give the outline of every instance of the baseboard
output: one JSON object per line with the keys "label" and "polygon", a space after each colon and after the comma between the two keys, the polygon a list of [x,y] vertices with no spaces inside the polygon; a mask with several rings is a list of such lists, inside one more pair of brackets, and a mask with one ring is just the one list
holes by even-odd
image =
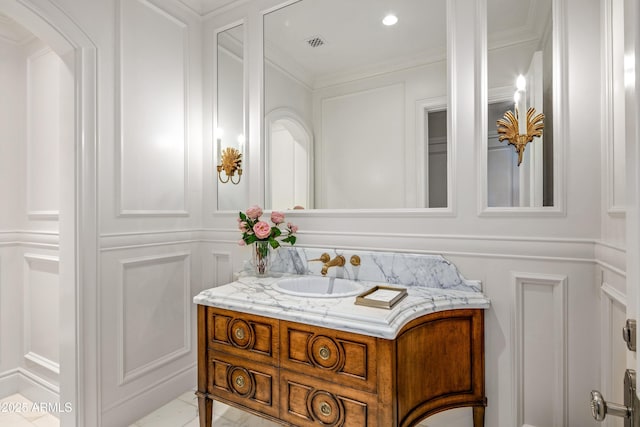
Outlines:
{"label": "baseboard", "polygon": [[0,373],[0,397],[5,397],[13,394],[18,393],[20,380],[19,378],[20,374],[17,369],[7,371]]}
{"label": "baseboard", "polygon": [[[59,403],[59,386],[53,384],[28,371],[18,367],[19,375],[19,383],[18,392],[28,399],[33,402],[42,402]],[[58,413],[52,413],[53,416],[58,416]]]}
{"label": "baseboard", "polygon": [[[59,403],[59,387],[22,368],[18,368],[0,373],[0,397],[3,397],[18,393],[35,403],[44,402],[54,404]],[[58,417],[58,413],[52,412],[52,415]]]}
{"label": "baseboard", "polygon": [[135,395],[121,401],[111,406],[102,413],[100,427],[120,427],[129,425],[174,399],[196,386],[197,377],[196,366],[192,365],[185,369],[180,371],[174,375],[150,386]]}

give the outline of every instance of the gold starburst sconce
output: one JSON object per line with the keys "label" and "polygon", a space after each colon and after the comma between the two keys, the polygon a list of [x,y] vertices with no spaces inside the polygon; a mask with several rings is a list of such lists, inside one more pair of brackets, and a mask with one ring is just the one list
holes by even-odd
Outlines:
{"label": "gold starburst sconce", "polygon": [[[217,165],[217,169],[218,177],[221,183],[227,183],[230,181],[236,185],[240,182],[243,170],[242,169],[242,153],[234,147],[229,147],[224,149],[219,157],[221,164]],[[224,171],[225,177],[221,176]],[[237,178],[235,177],[237,172]]]}
{"label": "gold starburst sconce", "polygon": [[542,136],[544,125],[544,114],[540,113],[536,115],[535,109],[532,107],[528,109],[526,116],[526,133],[522,134],[519,131],[519,118],[517,109],[515,114],[510,111],[506,112],[503,119],[497,120],[497,130],[499,134],[499,141],[508,140],[508,144],[514,145],[515,150],[518,154],[518,167],[522,163],[524,151],[527,144],[533,141],[533,138]]}
{"label": "gold starburst sconce", "polygon": [[520,75],[516,80],[516,85],[517,89],[514,95],[514,101],[515,103],[514,112],[507,111],[502,119],[497,120],[497,130],[500,142],[507,140],[509,144],[513,145],[518,155],[518,167],[522,163],[524,151],[527,144],[533,141],[533,137],[541,137],[543,132],[544,124],[544,114],[540,113],[536,114],[535,108],[531,107],[527,110],[526,118],[521,118],[519,113],[525,111],[526,100],[525,93],[527,84],[524,76]]}

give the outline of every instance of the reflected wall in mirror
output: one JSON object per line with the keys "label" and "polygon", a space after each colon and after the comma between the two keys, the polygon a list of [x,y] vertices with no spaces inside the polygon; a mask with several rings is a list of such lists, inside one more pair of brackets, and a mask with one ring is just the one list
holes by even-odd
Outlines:
{"label": "reflected wall in mirror", "polygon": [[[275,210],[295,207],[334,209],[446,207],[449,196],[447,187],[449,168],[446,112],[448,88],[447,83],[446,0],[348,0],[301,0],[264,15],[264,109],[266,206]],[[382,20],[391,13],[397,17],[395,25],[385,25]],[[278,121],[284,111],[289,119]]]}
{"label": "reflected wall in mirror", "polygon": [[[487,52],[488,103],[487,206],[492,207],[538,207],[554,205],[554,193],[553,88],[553,41],[552,0],[487,0]],[[498,140],[496,121],[502,118],[507,111],[515,111],[517,98],[522,112],[533,106],[537,113],[544,113],[544,128],[542,137],[536,137],[526,147],[522,164],[518,167],[514,147]],[[524,77],[525,86],[518,89],[516,81],[520,75]]]}
{"label": "reflected wall in mirror", "polygon": [[[217,52],[216,59],[217,63],[216,98],[214,125],[214,168],[221,163],[221,153],[228,148],[236,148],[242,155],[242,169],[246,167],[245,144],[245,126],[244,51],[244,25],[239,25],[218,33],[216,45]],[[231,210],[242,209],[249,205],[248,186],[248,180],[243,176],[237,185],[231,182],[223,183],[216,175],[217,183],[217,190],[218,210]],[[223,180],[227,177],[223,174]],[[234,182],[238,179],[237,174]]]}

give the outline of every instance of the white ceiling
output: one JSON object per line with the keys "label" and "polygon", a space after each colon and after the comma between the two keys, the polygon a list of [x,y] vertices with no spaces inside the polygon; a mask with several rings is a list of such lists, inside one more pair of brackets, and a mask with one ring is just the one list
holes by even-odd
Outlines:
{"label": "white ceiling", "polygon": [[[346,75],[370,74],[409,67],[445,59],[446,53],[446,0],[302,0],[265,15],[265,50],[269,59],[296,76],[310,86],[317,86],[317,82],[344,79]],[[488,34],[489,48],[516,43],[520,41],[539,39],[550,24],[551,0],[487,0]],[[0,39],[17,44],[25,43],[34,37],[30,32],[6,16],[0,14]],[[218,12],[249,0],[177,0],[202,15]],[[380,22],[387,13],[397,14],[399,21],[395,26],[387,27]],[[314,49],[305,41],[314,36],[321,36],[327,43]],[[469,28],[469,37],[473,37],[473,29]]]}
{"label": "white ceiling", "polygon": [[227,7],[234,3],[242,3],[247,0],[177,0],[184,4],[197,13],[201,15],[206,15],[218,11]]}
{"label": "white ceiling", "polygon": [[[446,15],[446,0],[303,0],[265,15],[265,52],[270,60],[312,87],[316,87],[345,80],[354,75],[373,74],[445,60],[446,56],[447,22]],[[551,0],[488,0],[488,40],[490,48],[527,40],[539,39],[547,26],[551,10]],[[398,24],[390,27],[384,26],[381,21],[387,13],[394,13],[398,18]],[[327,43],[319,47],[311,48],[306,40],[319,35]],[[469,28],[469,37],[474,37],[473,28]]]}
{"label": "white ceiling", "polygon": [[[265,16],[265,49],[278,63],[283,55],[297,62],[314,80],[340,74],[359,72],[384,67],[389,64],[395,64],[399,61],[408,62],[419,60],[424,62],[424,58],[443,58],[446,53],[446,0],[304,0],[273,12]],[[397,24],[389,27],[382,24],[383,16],[393,12],[399,19]],[[306,40],[319,35],[327,44],[314,48],[310,47]]]}

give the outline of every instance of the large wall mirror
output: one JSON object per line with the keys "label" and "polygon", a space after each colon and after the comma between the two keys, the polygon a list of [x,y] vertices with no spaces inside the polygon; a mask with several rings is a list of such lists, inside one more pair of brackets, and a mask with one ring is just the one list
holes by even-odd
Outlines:
{"label": "large wall mirror", "polygon": [[[554,206],[554,153],[553,127],[554,123],[553,99],[554,57],[553,14],[552,0],[487,0],[487,88],[488,92],[487,121],[487,207],[519,207],[536,208]],[[521,164],[518,167],[518,157],[513,146],[498,140],[496,121],[503,118],[506,112],[515,110],[517,105],[522,112],[533,106],[538,113],[544,113],[544,129],[541,137],[536,137],[526,146]],[[521,116],[524,123],[524,112]]]}
{"label": "large wall mirror", "polygon": [[[217,33],[216,40],[216,101],[214,121],[214,154],[213,163],[215,172],[215,166],[220,164],[222,152],[229,148],[234,148],[242,154],[242,166],[244,166],[246,156],[245,137],[246,122],[245,115],[245,94],[244,25],[238,25]],[[218,210],[234,210],[249,206],[248,180],[236,174],[232,180],[222,182],[228,178],[223,171],[221,177],[217,177],[217,190]]]}
{"label": "large wall mirror", "polygon": [[265,206],[271,209],[289,209],[294,207],[334,209],[446,208],[450,199],[448,184],[451,167],[448,130],[447,35],[447,0],[299,0],[264,15],[264,78]]}

